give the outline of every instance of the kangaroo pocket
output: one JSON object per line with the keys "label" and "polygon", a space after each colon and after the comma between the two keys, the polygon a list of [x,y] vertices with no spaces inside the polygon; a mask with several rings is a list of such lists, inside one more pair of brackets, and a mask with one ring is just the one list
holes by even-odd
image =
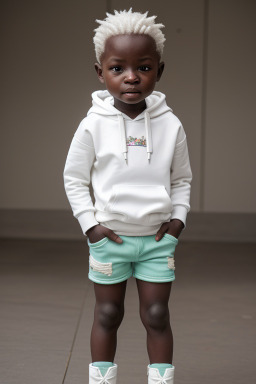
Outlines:
{"label": "kangaroo pocket", "polygon": [[171,200],[164,186],[162,185],[126,185],[120,184],[112,186],[112,193],[110,199],[105,207],[104,211],[113,214],[117,219],[128,223],[148,225],[154,225],[170,218],[172,209],[172,205]]}

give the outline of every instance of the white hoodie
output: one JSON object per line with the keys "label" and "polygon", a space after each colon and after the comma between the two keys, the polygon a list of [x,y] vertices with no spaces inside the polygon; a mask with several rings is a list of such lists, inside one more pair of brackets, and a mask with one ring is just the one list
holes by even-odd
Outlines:
{"label": "white hoodie", "polygon": [[[117,235],[138,236],[155,235],[162,223],[175,218],[181,220],[185,225],[187,212],[189,211],[190,185],[192,179],[185,133],[180,121],[166,104],[165,95],[155,91],[146,99],[147,108],[133,120],[115,108],[113,104],[113,98],[108,91],[97,91],[92,94],[93,104],[86,117],[80,124],[73,138],[68,154],[64,171],[64,179],[65,189],[74,215],[78,220],[85,235],[87,230],[95,225],[100,224],[114,231]],[[94,206],[88,189],[91,181],[95,199]]]}

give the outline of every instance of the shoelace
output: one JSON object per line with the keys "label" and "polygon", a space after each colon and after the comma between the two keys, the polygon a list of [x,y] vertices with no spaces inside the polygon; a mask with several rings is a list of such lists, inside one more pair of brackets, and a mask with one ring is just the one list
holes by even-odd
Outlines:
{"label": "shoelace", "polygon": [[154,384],[167,384],[166,380],[162,378],[163,379],[161,379]]}
{"label": "shoelace", "polygon": [[[100,384],[111,384],[108,380],[108,379],[103,377],[99,383]],[[113,379],[113,376],[112,376],[108,378],[110,379],[109,380]]]}
{"label": "shoelace", "polygon": [[99,383],[100,384],[110,384],[110,382],[106,379],[103,378]]}

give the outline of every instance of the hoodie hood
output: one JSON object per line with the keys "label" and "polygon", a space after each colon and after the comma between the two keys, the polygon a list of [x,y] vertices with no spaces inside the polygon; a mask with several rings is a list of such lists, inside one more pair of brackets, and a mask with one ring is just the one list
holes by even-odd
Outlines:
{"label": "hoodie hood", "polygon": [[171,108],[167,106],[166,102],[166,98],[164,94],[160,92],[155,91],[149,96],[145,99],[146,103],[146,109],[134,119],[132,119],[114,107],[114,99],[107,90],[100,90],[92,93],[92,106],[88,112],[87,116],[94,113],[96,114],[106,116],[106,118],[113,116],[117,118],[119,123],[120,135],[121,140],[120,145],[125,161],[127,162],[127,154],[128,150],[126,138],[125,120],[131,120],[136,121],[144,119],[145,121],[145,132],[147,147],[147,151],[148,161],[150,161],[151,154],[153,151],[153,147],[151,127],[150,120],[163,114],[170,111],[172,112]]}

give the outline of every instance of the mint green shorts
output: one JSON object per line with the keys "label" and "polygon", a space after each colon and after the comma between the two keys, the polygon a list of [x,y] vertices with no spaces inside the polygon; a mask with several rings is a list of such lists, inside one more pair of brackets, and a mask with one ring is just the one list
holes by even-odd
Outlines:
{"label": "mint green shorts", "polygon": [[89,271],[88,278],[94,282],[102,284],[115,284],[126,280],[132,276],[141,280],[151,282],[169,282],[175,280],[174,253],[178,240],[170,234],[164,234],[163,238],[159,241],[155,241],[155,235],[145,236],[128,236],[118,235],[124,242],[120,244],[112,241],[106,237],[95,243],[91,243],[87,237],[87,242],[90,250],[89,263]]}

